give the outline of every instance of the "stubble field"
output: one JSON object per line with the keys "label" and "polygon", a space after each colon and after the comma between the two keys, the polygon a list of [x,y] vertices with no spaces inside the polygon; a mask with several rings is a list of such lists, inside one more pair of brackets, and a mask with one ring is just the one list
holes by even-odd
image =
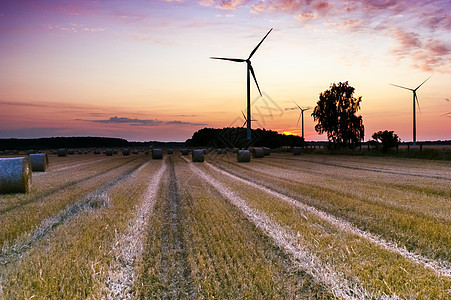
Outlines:
{"label": "stubble field", "polygon": [[50,156],[49,169],[44,173],[33,173],[32,193],[0,195],[0,299],[268,299],[451,299],[451,162],[371,157],[310,155],[293,156],[287,153],[274,153],[261,159],[254,159],[249,163],[237,163],[235,154],[207,154],[204,163],[193,163],[190,156],[182,156],[177,151],[172,155],[164,154],[163,160],[153,160],[147,154],[107,157],[93,154],[62,157]]}

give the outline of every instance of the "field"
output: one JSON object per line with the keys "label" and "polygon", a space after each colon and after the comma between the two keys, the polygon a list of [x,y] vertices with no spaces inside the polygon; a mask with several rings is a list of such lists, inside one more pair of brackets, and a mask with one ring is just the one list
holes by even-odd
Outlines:
{"label": "field", "polygon": [[49,169],[44,173],[33,173],[32,193],[0,195],[0,299],[314,299],[451,299],[451,162],[384,157],[308,155],[294,156],[287,153],[274,153],[261,159],[254,159],[249,163],[237,163],[235,154],[207,154],[204,163],[191,163],[191,156],[182,156],[177,151],[172,155],[164,154],[163,160],[152,160],[148,154],[109,157],[91,154],[63,157],[49,156]]}

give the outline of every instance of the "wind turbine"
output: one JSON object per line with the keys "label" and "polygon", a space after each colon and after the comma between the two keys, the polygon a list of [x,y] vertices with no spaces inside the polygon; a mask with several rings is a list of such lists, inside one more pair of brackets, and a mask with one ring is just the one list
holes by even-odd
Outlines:
{"label": "wind turbine", "polygon": [[[245,112],[241,111],[245,121],[244,122],[242,126],[244,127],[247,123],[247,118],[244,113]],[[254,119],[255,120],[250,120],[253,121],[258,121]]]}
{"label": "wind turbine", "polygon": [[255,53],[259,47],[269,34],[272,30],[273,29],[272,27],[256,47],[252,51],[247,59],[232,58],[212,57],[209,58],[213,59],[217,59],[230,61],[237,62],[246,62],[247,64],[247,119],[246,117],[247,123],[247,140],[249,141],[251,138],[251,124],[250,91],[250,74],[252,74],[252,78],[253,77],[257,87],[261,97],[262,95],[250,60],[251,58]]}
{"label": "wind turbine", "polygon": [[416,92],[432,75],[429,77],[424,81],[417,87],[414,89],[397,85],[393,84],[390,84],[393,86],[409,90],[413,92],[413,146],[417,145],[416,144],[416,115],[415,100],[417,103],[419,108],[419,103],[418,98]]}
{"label": "wind turbine", "polygon": [[302,108],[297,104],[297,103],[293,101],[298,108],[299,108],[301,112],[298,119],[296,127],[297,125],[298,127],[299,121],[302,117],[302,137],[304,140],[304,114],[303,116],[304,111],[310,110],[311,108],[312,107]]}

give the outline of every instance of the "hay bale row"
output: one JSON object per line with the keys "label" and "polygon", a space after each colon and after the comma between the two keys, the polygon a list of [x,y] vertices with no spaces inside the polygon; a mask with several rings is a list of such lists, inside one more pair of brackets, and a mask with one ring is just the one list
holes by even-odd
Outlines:
{"label": "hay bale row", "polygon": [[152,149],[152,159],[162,159],[163,157],[163,150],[161,149]]}
{"label": "hay bale row", "polygon": [[264,156],[264,152],[263,148],[252,148],[252,157],[255,158],[263,158]]}
{"label": "hay bale row", "polygon": [[37,154],[29,154],[29,156],[28,156],[31,168],[32,171],[45,172],[48,166],[48,158],[47,154],[43,153],[39,153]]}
{"label": "hay bale row", "polygon": [[250,162],[250,160],[251,154],[249,150],[237,150],[237,161],[240,162]]}
{"label": "hay bale row", "polygon": [[192,151],[192,162],[204,162],[204,150],[202,149],[197,149]]}
{"label": "hay bale row", "polygon": [[16,158],[0,158],[0,194],[13,193],[26,193],[30,191],[32,179],[32,172],[30,164],[28,157],[20,157]]}
{"label": "hay bale row", "polygon": [[126,148],[122,149],[122,152],[123,156],[129,156],[130,154],[130,149]]}
{"label": "hay bale row", "polygon": [[216,154],[226,154],[227,153],[227,149],[223,148],[225,149],[219,148],[216,149]]}
{"label": "hay bale row", "polygon": [[301,155],[302,149],[301,147],[293,147],[293,155],[298,156],[296,155]]}
{"label": "hay bale row", "polygon": [[68,152],[66,148],[61,148],[57,150],[57,153],[58,157],[66,157],[68,154]]}

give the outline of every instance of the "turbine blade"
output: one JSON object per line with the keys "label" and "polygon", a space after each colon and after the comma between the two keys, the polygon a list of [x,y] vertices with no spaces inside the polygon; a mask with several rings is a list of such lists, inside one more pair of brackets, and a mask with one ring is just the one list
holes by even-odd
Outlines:
{"label": "turbine blade", "polygon": [[298,118],[296,126],[298,126],[301,116],[301,113]]}
{"label": "turbine blade", "polygon": [[393,84],[390,84],[390,85],[401,88],[409,90],[414,91],[413,89],[401,86]]}
{"label": "turbine blade", "polygon": [[300,106],[294,101],[293,101],[298,108],[302,110]]}
{"label": "turbine blade", "polygon": [[249,63],[249,68],[253,77],[257,87],[260,94],[261,97],[262,95],[262,94],[257,81],[252,65],[249,62],[248,65]]}
{"label": "turbine blade", "polygon": [[[451,112],[450,112],[440,115],[440,117],[449,115],[450,113],[451,115]],[[451,116],[450,115],[450,117],[451,117]]]}
{"label": "turbine blade", "polygon": [[272,27],[260,42],[254,49],[249,56],[248,59],[250,59],[254,54],[262,43],[273,29]]}
{"label": "turbine blade", "polygon": [[421,111],[419,103],[418,98],[415,92],[415,97],[417,104],[419,112],[421,113]]}
{"label": "turbine blade", "polygon": [[211,59],[215,59],[224,60],[238,62],[244,62],[247,60],[243,59],[229,58],[212,57],[209,58]]}
{"label": "turbine blade", "polygon": [[432,77],[432,75],[430,76],[416,88],[415,91],[421,87],[428,79]]}
{"label": "turbine blade", "polygon": [[243,116],[246,121],[247,119],[243,111],[241,110]]}

